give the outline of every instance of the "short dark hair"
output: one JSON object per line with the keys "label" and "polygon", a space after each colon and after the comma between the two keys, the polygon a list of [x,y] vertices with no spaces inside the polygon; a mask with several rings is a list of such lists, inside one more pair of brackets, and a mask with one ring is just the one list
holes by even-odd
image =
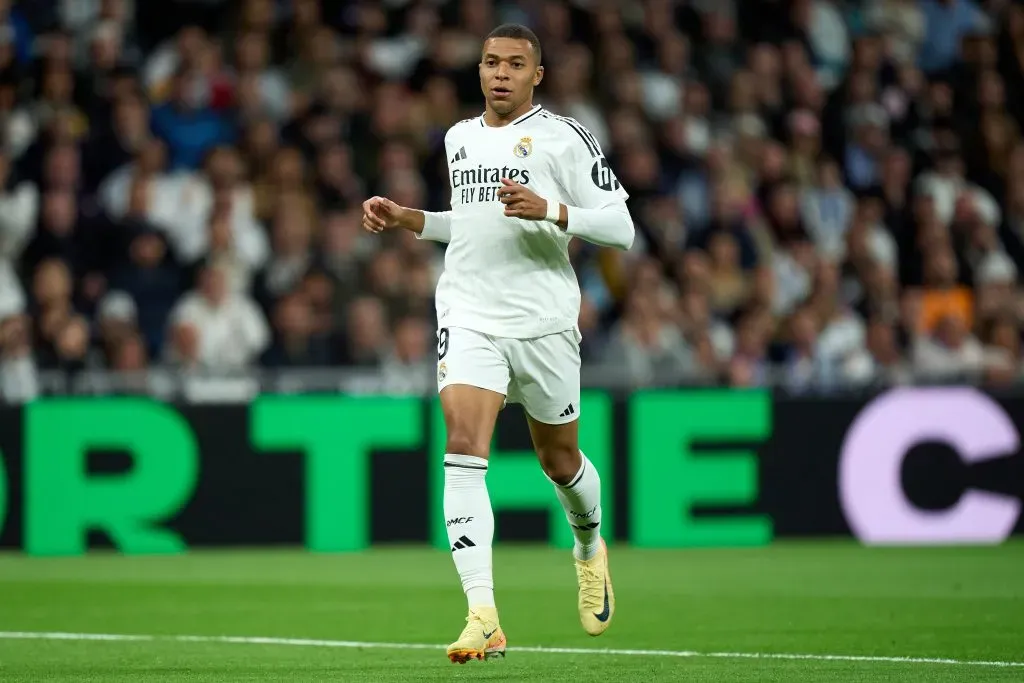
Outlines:
{"label": "short dark hair", "polygon": [[538,65],[541,63],[542,53],[540,42],[538,36],[529,28],[521,24],[507,23],[497,27],[489,33],[484,41],[494,38],[504,38],[526,40],[530,44]]}

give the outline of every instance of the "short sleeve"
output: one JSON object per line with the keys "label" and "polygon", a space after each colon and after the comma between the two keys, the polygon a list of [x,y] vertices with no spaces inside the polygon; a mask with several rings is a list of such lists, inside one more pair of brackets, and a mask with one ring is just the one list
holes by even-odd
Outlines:
{"label": "short sleeve", "polygon": [[572,119],[560,119],[570,130],[565,131],[570,150],[569,158],[573,161],[563,167],[563,186],[571,190],[573,204],[582,208],[594,209],[623,202],[628,199],[629,195],[615,174],[595,137],[583,126]]}

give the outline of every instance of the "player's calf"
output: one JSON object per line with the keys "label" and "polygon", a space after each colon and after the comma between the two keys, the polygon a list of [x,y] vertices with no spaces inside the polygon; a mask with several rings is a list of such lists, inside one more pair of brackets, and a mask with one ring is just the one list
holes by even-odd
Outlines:
{"label": "player's calf", "polygon": [[544,472],[554,485],[555,491],[574,534],[575,541],[574,556],[578,559],[587,560],[596,555],[600,538],[601,508],[601,480],[596,468],[578,448],[578,426],[576,422],[554,425],[544,424],[530,418],[530,427],[536,451]]}
{"label": "player's calf", "polygon": [[560,480],[548,475],[553,481],[556,494],[563,508],[575,538],[574,557],[579,560],[588,560],[597,554],[600,542],[601,510],[601,480],[596,467],[582,452],[578,452],[578,466],[569,477],[561,473]]}

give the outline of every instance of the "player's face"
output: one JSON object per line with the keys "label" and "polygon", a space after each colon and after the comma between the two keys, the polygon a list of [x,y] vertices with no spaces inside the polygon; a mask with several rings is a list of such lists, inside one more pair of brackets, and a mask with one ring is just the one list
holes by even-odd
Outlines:
{"label": "player's face", "polygon": [[541,81],[544,69],[537,62],[529,41],[523,39],[501,38],[492,38],[485,42],[479,69],[482,91],[489,106],[498,114],[505,115],[515,111],[526,103],[531,101],[533,90]]}

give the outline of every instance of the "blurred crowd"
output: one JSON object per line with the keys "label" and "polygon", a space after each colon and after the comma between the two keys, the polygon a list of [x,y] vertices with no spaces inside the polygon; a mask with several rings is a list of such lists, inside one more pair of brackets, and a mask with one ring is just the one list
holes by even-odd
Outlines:
{"label": "blurred crowd", "polygon": [[591,129],[629,193],[639,238],[628,253],[604,250],[576,241],[571,248],[584,296],[580,320],[587,381],[613,378],[630,386],[699,383],[823,390],[912,382],[1014,383],[1021,375],[1024,243],[1024,3],[962,0],[228,0],[0,0],[0,396],[23,401],[46,389],[40,377],[135,376],[349,368],[371,371],[392,391],[431,391],[435,364],[433,290],[443,264],[443,247],[404,234],[368,235],[360,230],[360,203],[373,193],[428,211],[449,208],[444,135],[449,124],[483,110],[477,70],[481,38],[500,22],[525,22],[542,38],[546,71],[537,101]]}

